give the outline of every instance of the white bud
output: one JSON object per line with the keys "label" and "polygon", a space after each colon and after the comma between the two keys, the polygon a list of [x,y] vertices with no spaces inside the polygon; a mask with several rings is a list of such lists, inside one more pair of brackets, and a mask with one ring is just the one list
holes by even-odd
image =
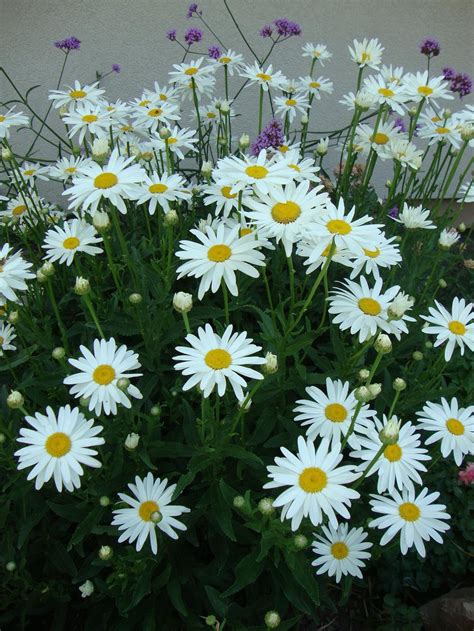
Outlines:
{"label": "white bud", "polygon": [[7,406],[12,409],[17,409],[23,406],[24,404],[24,398],[22,394],[18,391],[11,391],[7,398],[6,403],[7,401]]}
{"label": "white bud", "polygon": [[393,416],[387,423],[379,433],[379,437],[382,443],[386,445],[392,445],[397,443],[399,435],[399,431],[401,422],[397,418],[396,416]]}
{"label": "white bud", "polygon": [[401,291],[395,298],[388,308],[388,312],[389,318],[397,320],[402,318],[406,311],[412,308],[415,303],[415,299]]}
{"label": "white bud", "polygon": [[171,137],[171,132],[168,128],[164,127],[161,127],[159,133],[160,137],[164,140],[166,140]]}
{"label": "white bud", "polygon": [[136,449],[138,445],[140,440],[140,436],[138,434],[134,433],[129,433],[131,434],[128,434],[124,443],[125,448],[130,451]]}
{"label": "white bud", "polygon": [[376,384],[371,384],[367,387],[370,393],[371,399],[375,399],[380,393],[382,389],[382,387],[380,383],[374,383]]}
{"label": "white bud", "polygon": [[104,159],[108,155],[109,151],[109,146],[108,139],[105,137],[101,138],[96,138],[93,142],[91,147],[91,151],[94,158],[100,160]]}
{"label": "white bud", "polygon": [[361,386],[357,388],[356,388],[354,392],[354,395],[357,401],[360,402],[365,403],[371,400],[372,398],[371,394],[367,386]]}
{"label": "white bud", "polygon": [[91,580],[86,580],[83,584],[79,586],[79,590],[81,593],[83,598],[89,597],[94,591],[94,585]]}
{"label": "white bud", "polygon": [[328,150],[329,141],[329,137],[325,137],[327,138],[320,139],[316,146],[316,151],[318,155],[323,156],[327,154]]}
{"label": "white bud", "polygon": [[273,506],[273,500],[270,498],[264,498],[259,501],[258,506],[258,510],[264,515],[270,515],[274,513],[275,512],[275,508]]}
{"label": "white bud", "polygon": [[208,161],[204,161],[201,168],[201,173],[205,176],[209,176],[212,174],[213,166],[212,162]]}
{"label": "white bud", "polygon": [[65,349],[62,347],[57,347],[53,349],[52,353],[52,357],[56,360],[63,360],[66,354]]}
{"label": "white bud", "polygon": [[374,95],[364,90],[359,90],[356,95],[354,102],[357,107],[362,111],[366,111],[370,108],[375,105],[376,99]]}
{"label": "white bud", "polygon": [[106,561],[111,559],[113,555],[113,551],[111,547],[109,546],[101,546],[99,550],[98,555],[101,560]]}
{"label": "white bud", "polygon": [[130,294],[128,299],[131,304],[136,305],[141,303],[143,299],[142,295],[138,293],[133,293],[131,294]]}
{"label": "white bud", "polygon": [[392,385],[393,389],[397,392],[400,392],[406,389],[407,385],[406,381],[399,377],[394,380],[394,381]]}
{"label": "white bud", "polygon": [[12,159],[12,155],[13,155],[11,151],[8,147],[2,147],[1,155],[3,160],[6,161],[8,161]]}
{"label": "white bud", "polygon": [[230,111],[230,107],[228,102],[224,101],[221,105],[220,108],[221,113],[225,115],[227,115]]}
{"label": "white bud", "polygon": [[309,120],[309,118],[307,114],[303,114],[301,117],[301,121],[302,125],[304,125],[308,124]]}
{"label": "white bud", "polygon": [[188,293],[184,292],[176,292],[173,297],[173,306],[176,311],[180,313],[187,313],[191,310],[193,306],[193,302],[192,295]]}
{"label": "white bud", "polygon": [[154,511],[150,516],[150,520],[155,524],[157,524],[161,522],[163,518],[162,513],[159,511]]}
{"label": "white bud", "polygon": [[164,216],[163,221],[164,225],[169,226],[173,226],[178,224],[179,220],[178,214],[177,214],[176,210],[172,209],[170,209]]}
{"label": "white bud", "polygon": [[264,619],[266,627],[271,629],[276,628],[280,625],[281,620],[280,616],[278,612],[272,610],[267,612]]}
{"label": "white bud", "polygon": [[463,233],[466,231],[466,226],[464,222],[463,222],[459,224],[458,229],[457,227],[458,232]]}
{"label": "white bud", "polygon": [[266,363],[263,365],[262,370],[265,374],[269,375],[274,374],[278,371],[278,359],[276,355],[268,351],[265,356]]}
{"label": "white bud", "polygon": [[239,495],[240,496],[235,496],[233,499],[233,506],[240,509],[244,507],[246,502],[245,503],[245,499],[243,496]]}
{"label": "white bud", "polygon": [[308,540],[306,536],[302,534],[296,534],[293,538],[293,542],[296,548],[300,550],[306,548],[308,544]]}
{"label": "white bud", "polygon": [[244,133],[245,134],[242,134],[239,140],[239,147],[243,150],[244,150],[249,147],[250,143],[250,138],[248,134]]}
{"label": "white bud", "polygon": [[369,370],[364,368],[365,369],[361,369],[358,374],[358,377],[361,382],[365,382],[369,378],[370,372]]}
{"label": "white bud", "polygon": [[92,220],[93,226],[99,231],[106,231],[110,226],[110,220],[109,216],[106,212],[102,211],[98,211],[93,215]]}
{"label": "white bud", "polygon": [[48,279],[47,277],[41,270],[37,270],[36,274],[36,278],[38,282],[38,283],[42,284],[46,283]]}
{"label": "white bud", "polygon": [[8,320],[11,324],[15,324],[18,322],[19,318],[19,312],[17,311],[11,311],[9,315],[8,316]]}
{"label": "white bud", "polygon": [[106,507],[110,505],[110,501],[109,497],[105,496],[101,496],[99,500],[99,502],[100,506],[105,507]]}
{"label": "white bud", "polygon": [[74,287],[74,291],[77,295],[82,296],[86,295],[90,293],[90,284],[88,279],[81,277],[76,277],[75,285]]}
{"label": "white bud", "polygon": [[44,276],[49,277],[53,276],[55,272],[54,265],[49,261],[48,261],[44,263],[40,269],[40,270]]}
{"label": "white bud", "polygon": [[5,565],[6,569],[8,572],[12,572],[16,570],[16,564],[14,561],[10,561]]}
{"label": "white bud", "polygon": [[374,347],[377,352],[385,354],[390,353],[392,349],[392,343],[389,336],[385,334],[380,333],[375,340]]}

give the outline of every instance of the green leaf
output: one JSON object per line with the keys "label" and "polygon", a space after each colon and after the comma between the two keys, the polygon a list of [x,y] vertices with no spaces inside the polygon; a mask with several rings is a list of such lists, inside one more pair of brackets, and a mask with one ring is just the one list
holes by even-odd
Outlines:
{"label": "green leaf", "polygon": [[237,565],[235,571],[235,582],[221,595],[224,597],[230,596],[238,592],[248,585],[254,582],[262,572],[264,570],[265,564],[257,560],[258,555],[258,551],[254,550],[240,561]]}
{"label": "green leaf", "polygon": [[176,610],[184,616],[187,617],[188,613],[186,606],[183,600],[182,593],[182,589],[180,584],[176,576],[173,576],[171,580],[167,582],[166,588],[171,601]]}
{"label": "green leaf", "polygon": [[93,527],[99,523],[102,517],[104,512],[104,508],[100,505],[91,510],[83,520],[78,526],[72,536],[67,549],[70,550],[74,546],[81,542],[84,538],[86,536],[91,533]]}

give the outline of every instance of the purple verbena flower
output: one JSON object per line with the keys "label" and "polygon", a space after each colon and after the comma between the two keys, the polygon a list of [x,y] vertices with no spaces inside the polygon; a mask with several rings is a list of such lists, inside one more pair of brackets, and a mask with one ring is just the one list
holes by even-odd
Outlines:
{"label": "purple verbena flower", "polygon": [[176,37],[177,33],[176,29],[169,29],[166,34],[166,37],[171,41],[176,41]]}
{"label": "purple verbena flower", "polygon": [[201,30],[197,28],[193,27],[190,28],[186,30],[184,37],[185,41],[190,47],[193,43],[197,43],[202,40],[203,34]]}
{"label": "purple verbena flower", "polygon": [[402,118],[398,117],[394,122],[394,125],[399,131],[403,133],[407,132],[407,128],[405,123]]}
{"label": "purple verbena flower", "polygon": [[116,73],[120,73],[121,71],[121,66],[118,64],[113,64],[112,67],[112,71]]}
{"label": "purple verbena flower", "polygon": [[442,69],[443,75],[445,80],[449,81],[453,79],[456,75],[456,71],[452,68],[450,67],[446,67]]}
{"label": "purple verbena flower", "polygon": [[450,90],[455,93],[459,93],[460,99],[472,92],[472,80],[468,74],[464,73],[458,73],[451,80]]}
{"label": "purple verbena flower", "polygon": [[80,48],[81,41],[75,37],[72,37],[57,41],[54,44],[55,47],[64,51],[64,52],[68,52],[72,50],[79,50]]}
{"label": "purple verbena flower", "polygon": [[301,35],[301,29],[300,25],[285,18],[281,18],[279,19],[275,19],[273,23],[276,27],[278,35],[285,37],[296,36]]}
{"label": "purple verbena flower", "polygon": [[399,213],[399,209],[397,206],[393,206],[388,212],[388,216],[392,218],[397,218]]}
{"label": "purple verbena flower", "polygon": [[220,58],[222,52],[220,47],[216,45],[212,45],[208,47],[208,53],[209,57],[216,60]]}
{"label": "purple verbena flower", "polygon": [[284,144],[284,136],[281,124],[278,120],[272,119],[261,132],[257,137],[251,147],[250,152],[254,156],[258,155],[260,151],[271,147],[276,149]]}
{"label": "purple verbena flower", "polygon": [[201,15],[203,11],[199,11],[198,8],[198,4],[196,3],[191,3],[188,8],[187,14],[187,18],[191,18],[192,17],[196,14],[197,15]]}
{"label": "purple verbena flower", "polygon": [[420,43],[420,52],[428,57],[432,57],[440,55],[441,48],[439,42],[436,40],[431,38],[427,38]]}
{"label": "purple verbena flower", "polygon": [[272,26],[268,24],[266,24],[260,29],[259,33],[260,37],[264,38],[268,38],[271,37],[272,33],[273,33]]}

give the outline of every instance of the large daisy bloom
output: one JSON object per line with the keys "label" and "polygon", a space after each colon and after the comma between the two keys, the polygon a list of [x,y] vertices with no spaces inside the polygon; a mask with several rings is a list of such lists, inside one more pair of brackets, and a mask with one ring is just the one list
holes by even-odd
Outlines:
{"label": "large daisy bloom", "polygon": [[444,520],[450,519],[450,515],[445,512],[446,506],[442,504],[434,504],[441,494],[437,492],[428,494],[428,488],[424,488],[417,496],[414,489],[405,490],[401,493],[394,489],[391,497],[385,497],[378,495],[371,495],[374,499],[370,502],[373,512],[383,514],[369,523],[369,527],[386,530],[381,539],[380,543],[382,547],[391,541],[400,532],[400,549],[404,556],[413,545],[422,558],[426,556],[426,551],[424,542],[433,539],[438,543],[442,543],[441,533],[446,531],[451,527]]}
{"label": "large daisy bloom", "polygon": [[28,476],[28,480],[36,478],[34,487],[38,490],[53,477],[57,491],[62,492],[64,486],[70,493],[76,488],[80,488],[80,478],[84,473],[83,465],[96,468],[101,467],[101,463],[94,457],[97,453],[95,447],[104,444],[104,439],[98,436],[103,428],[94,424],[94,419],[87,420],[79,409],[67,406],[60,407],[56,414],[50,406],[46,407],[46,414],[37,413],[33,416],[29,416],[25,419],[32,428],[21,428],[18,442],[28,445],[15,452],[15,456],[19,457],[18,469],[33,467]]}
{"label": "large daisy bloom", "polygon": [[271,63],[266,70],[259,66],[256,60],[253,65],[244,65],[238,72],[239,75],[249,80],[247,87],[255,83],[259,85],[264,91],[268,91],[269,87],[274,88],[281,88],[286,83],[286,79],[280,71],[273,71],[273,67]]}
{"label": "large daisy bloom", "polygon": [[427,101],[432,101],[439,98],[450,99],[454,98],[449,89],[449,83],[445,81],[444,76],[433,77],[429,78],[428,70],[423,72],[409,73],[404,77],[403,86],[408,99],[414,102],[418,102],[424,99]]}
{"label": "large daisy bloom", "polygon": [[81,208],[95,214],[102,199],[106,199],[122,213],[126,215],[127,209],[123,199],[132,199],[136,197],[137,185],[145,180],[145,173],[139,165],[133,164],[135,157],[125,158],[120,156],[117,149],[114,149],[106,165],[102,166],[94,162],[85,166],[79,175],[73,179],[72,186],[62,193],[71,197],[69,208]]}
{"label": "large daisy bloom", "polygon": [[[349,391],[349,382],[326,378],[326,392],[314,386],[306,387],[306,393],[309,398],[297,400],[297,407],[293,410],[297,414],[294,421],[301,422],[302,426],[307,426],[306,434],[309,440],[315,440],[318,436],[329,439],[334,447],[338,445],[349,429],[357,404],[354,393]],[[360,448],[359,436],[354,432],[367,433],[373,424],[372,419],[376,414],[365,404],[360,410],[353,431],[348,440],[349,445],[354,448]]]}
{"label": "large daisy bloom", "polygon": [[185,339],[191,346],[179,346],[175,349],[181,354],[174,357],[175,369],[181,371],[188,379],[183,386],[184,392],[199,384],[204,397],[208,397],[216,385],[219,396],[223,396],[226,390],[228,380],[238,400],[244,400],[243,388],[247,387],[247,379],[263,379],[263,375],[248,366],[257,365],[262,365],[266,363],[265,357],[254,356],[257,352],[261,351],[261,347],[253,344],[253,340],[247,337],[246,332],[234,333],[232,325],[228,326],[221,337],[214,332],[210,324],[206,324],[204,328],[198,328],[198,335],[188,334]]}
{"label": "large daisy bloom", "polygon": [[71,138],[78,133],[78,143],[82,144],[87,133],[98,138],[102,138],[107,135],[112,124],[112,120],[109,113],[101,105],[93,106],[87,105],[80,105],[74,110],[70,112],[63,117],[63,122],[69,127],[68,136]]}
{"label": "large daisy bloom", "polygon": [[384,77],[381,73],[380,75],[365,77],[364,84],[364,89],[368,92],[374,95],[379,105],[387,104],[394,111],[403,116],[405,111],[402,105],[407,99],[404,89],[389,79]]}
{"label": "large daisy bloom", "polygon": [[462,298],[454,297],[450,311],[435,300],[436,308],[429,306],[429,315],[425,316],[421,316],[428,324],[423,327],[423,332],[429,334],[433,334],[437,336],[433,346],[437,347],[446,343],[445,350],[445,361],[450,360],[456,346],[459,346],[461,355],[464,355],[465,345],[469,350],[474,350],[474,303],[468,303]]}
{"label": "large daisy bloom", "polygon": [[123,388],[118,386],[118,381],[141,376],[141,373],[133,372],[140,367],[137,354],[130,350],[124,345],[117,347],[116,340],[112,337],[109,341],[94,339],[92,354],[85,346],[80,346],[82,357],[68,360],[71,365],[80,371],[66,377],[62,383],[72,386],[69,392],[77,398],[85,397],[90,400],[88,407],[90,411],[94,410],[97,416],[104,410],[106,415],[117,414],[117,403],[127,408],[131,408],[130,396],[141,400],[142,395],[136,386],[131,384]]}
{"label": "large daisy bloom", "polygon": [[393,217],[394,220],[404,225],[406,229],[412,230],[413,229],[435,229],[436,225],[429,219],[430,211],[421,207],[423,206],[412,207],[405,203],[401,213],[397,217]]}
{"label": "large daisy bloom", "polygon": [[[367,475],[378,474],[377,492],[381,493],[385,491],[392,493],[395,488],[401,490],[405,488],[414,489],[414,484],[423,484],[419,473],[427,470],[423,462],[431,459],[427,450],[421,447],[421,438],[410,421],[400,427],[397,443],[386,445],[381,455],[372,466]],[[350,453],[350,457],[363,461],[358,467],[359,471],[363,472],[377,455],[383,444],[380,438],[380,431],[387,425],[388,421],[384,414],[383,422],[375,418],[375,426],[368,429],[360,439],[361,448]],[[398,421],[397,417],[391,417]]]}
{"label": "large daisy bloom", "polygon": [[126,541],[130,543],[136,542],[136,550],[140,551],[149,537],[152,552],[157,555],[158,547],[156,532],[156,527],[173,539],[179,539],[176,530],[185,531],[187,527],[176,518],[185,513],[190,512],[189,508],[182,506],[169,504],[176,488],[176,483],[167,487],[168,479],[154,478],[150,471],[145,478],[135,477],[135,484],[131,483],[128,486],[133,496],[121,493],[117,494],[121,501],[127,504],[128,508],[120,508],[113,511],[114,518],[111,525],[117,526],[122,532],[118,540],[119,543]]}
{"label": "large daisy bloom", "polygon": [[75,80],[74,86],[67,86],[68,90],[51,90],[48,98],[53,101],[53,106],[58,109],[66,105],[72,112],[78,104],[85,104],[96,105],[101,101],[100,97],[104,94],[105,90],[98,88],[99,83],[98,82],[88,85],[81,85],[79,81]]}
{"label": "large daisy bloom", "polygon": [[74,176],[82,170],[82,167],[86,166],[93,161],[89,158],[83,158],[85,157],[71,155],[71,156],[64,157],[59,160],[49,168],[48,175],[52,178],[65,182]]}
{"label": "large daisy bloom", "polygon": [[201,279],[197,296],[201,300],[206,292],[210,290],[215,294],[223,281],[232,295],[237,296],[238,292],[236,272],[240,272],[256,279],[259,275],[258,266],[263,266],[265,257],[258,249],[263,245],[252,233],[239,237],[240,226],[237,226],[230,230],[226,230],[225,224],[221,223],[215,232],[212,227],[207,227],[206,232],[194,229],[190,231],[200,242],[186,240],[180,241],[180,249],[176,252],[176,256],[185,262],[177,269],[178,279],[189,276]]}
{"label": "large daisy bloom", "polygon": [[390,158],[390,143],[397,139],[406,139],[407,135],[399,131],[399,129],[392,120],[384,123],[380,123],[376,131],[370,125],[364,124],[360,124],[356,130],[355,143],[356,147],[363,155],[367,155],[371,150],[375,151],[382,160]]}
{"label": "large daisy bloom", "polygon": [[[233,193],[230,185],[221,185],[216,183],[212,183],[203,189],[204,197],[204,204],[207,206],[215,203],[215,214],[218,215],[222,212],[224,218],[227,218],[233,210],[238,210],[239,206],[239,195],[237,192]],[[246,191],[242,191],[242,203],[246,202],[249,195]]]}
{"label": "large daisy bloom", "polygon": [[8,139],[10,134],[10,128],[16,126],[25,126],[29,125],[29,121],[28,117],[21,112],[14,112],[14,108],[12,108],[6,112],[0,114],[0,140],[5,138]]}
{"label": "large daisy bloom", "polygon": [[19,251],[11,255],[12,247],[7,243],[0,248],[0,298],[14,302],[18,302],[17,291],[25,291],[27,288],[26,280],[30,280],[36,276],[29,271],[33,263],[26,262]]}
{"label": "large daisy bloom", "polygon": [[228,74],[232,77],[234,73],[234,69],[237,70],[243,65],[243,55],[236,52],[230,49],[229,49],[216,59],[210,62],[215,64],[217,69],[219,66],[227,68]]}
{"label": "large daisy bloom", "polygon": [[54,262],[58,260],[60,264],[65,263],[68,266],[72,265],[76,252],[83,252],[93,256],[104,251],[95,245],[102,242],[102,238],[98,236],[95,228],[83,220],[78,218],[65,222],[62,227],[57,226],[47,231],[45,237],[43,248],[46,252],[44,259],[48,259]]}
{"label": "large daisy bloom", "polygon": [[284,457],[275,457],[275,464],[267,467],[271,481],[265,484],[264,488],[275,488],[288,487],[272,502],[275,507],[283,506],[281,519],[291,519],[291,528],[294,532],[300,525],[303,517],[309,517],[314,526],[320,525],[326,515],[334,529],[338,526],[338,514],[345,519],[351,518],[347,507],[351,505],[351,501],[361,497],[358,492],[343,485],[351,483],[360,476],[352,465],[337,467],[343,457],[338,446],[331,449],[329,440],[323,438],[316,452],[314,442],[299,436],[298,441],[298,451],[297,456],[284,447],[280,449]]}
{"label": "large daisy bloom", "polygon": [[441,398],[441,403],[427,402],[421,411],[417,412],[419,428],[432,433],[424,442],[429,445],[440,441],[441,455],[445,458],[452,454],[457,465],[460,466],[465,455],[474,455],[474,405],[463,408],[459,407],[457,399],[453,398],[448,402],[445,398]]}
{"label": "large daisy bloom", "polygon": [[348,575],[362,578],[361,568],[365,567],[365,562],[372,557],[369,551],[373,544],[366,541],[368,534],[361,528],[349,528],[348,524],[340,524],[336,529],[331,526],[322,526],[323,536],[315,534],[315,538],[312,549],[316,557],[312,564],[318,568],[316,573],[320,575],[326,573],[331,577],[335,575],[338,584],[342,577]]}
{"label": "large daisy bloom", "polygon": [[362,272],[368,275],[372,273],[374,277],[380,277],[380,272],[378,268],[387,269],[399,263],[402,259],[399,247],[394,242],[396,237],[387,239],[383,233],[379,233],[376,239],[370,247],[364,248],[362,252],[357,252],[352,255],[352,261],[353,269],[350,276],[351,281]]}
{"label": "large daisy bloom", "polygon": [[165,172],[160,176],[156,171],[149,175],[145,175],[143,183],[137,186],[135,195],[138,205],[148,203],[148,211],[150,215],[154,215],[157,207],[161,207],[165,215],[170,209],[170,202],[182,200],[186,200],[191,198],[191,192],[187,190],[185,179],[176,174],[169,175]]}

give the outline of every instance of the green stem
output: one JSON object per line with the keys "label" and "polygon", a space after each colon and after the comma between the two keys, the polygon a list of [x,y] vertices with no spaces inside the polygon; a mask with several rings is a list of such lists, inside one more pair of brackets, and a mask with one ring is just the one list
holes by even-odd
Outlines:
{"label": "green stem", "polygon": [[400,396],[400,392],[398,389],[395,393],[394,398],[391,405],[387,416],[388,420],[390,420],[391,419],[396,405],[399,397]]}
{"label": "green stem", "polygon": [[191,329],[190,327],[189,320],[188,316],[186,312],[182,312],[182,316],[184,323],[186,331],[189,335],[191,333]]}
{"label": "green stem", "polygon": [[376,463],[383,453],[386,447],[383,443],[374,457],[363,472],[360,478],[357,479],[352,487],[354,489],[358,488],[363,481],[365,479],[375,463]]}
{"label": "green stem", "polygon": [[68,343],[66,330],[63,322],[60,315],[53,288],[52,283],[50,278],[48,277],[46,285],[51,304],[59,327],[63,344],[67,354],[70,355]]}
{"label": "green stem", "polygon": [[221,284],[223,293],[225,318],[226,325],[229,325],[229,313],[228,294],[227,287],[225,283],[224,279],[222,279]]}
{"label": "green stem", "polygon": [[262,131],[263,115],[263,93],[264,91],[262,86],[260,86],[259,101],[259,121],[258,132],[260,135],[261,129]]}
{"label": "green stem", "polygon": [[106,339],[102,329],[98,319],[90,297],[88,294],[82,296],[83,299],[88,309],[90,314],[99,334],[102,338],[102,339]]}

